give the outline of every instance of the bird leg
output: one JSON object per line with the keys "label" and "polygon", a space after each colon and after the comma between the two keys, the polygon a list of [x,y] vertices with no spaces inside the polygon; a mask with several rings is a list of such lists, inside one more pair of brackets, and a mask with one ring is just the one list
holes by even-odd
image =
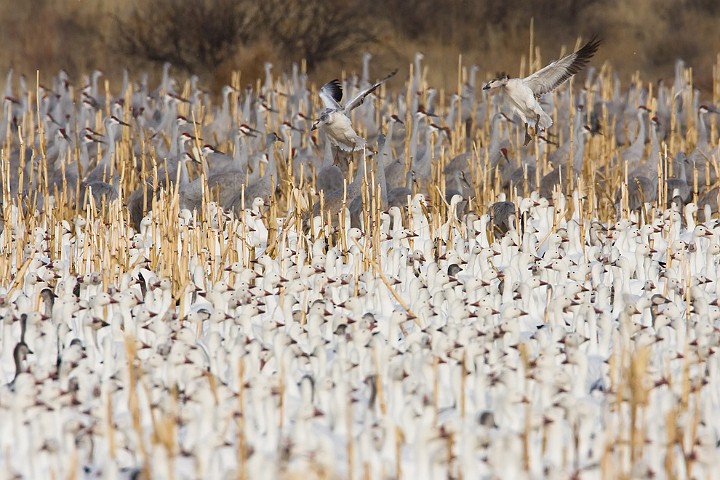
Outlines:
{"label": "bird leg", "polygon": [[[524,146],[526,146],[531,140],[532,139],[528,132],[528,125],[526,122],[525,127],[525,139]],[[536,114],[536,121],[534,126],[535,132],[536,135],[539,131],[539,128],[540,114]]]}
{"label": "bird leg", "polygon": [[334,160],[333,165],[338,166],[340,162],[339,161],[339,148],[336,148],[335,151]]}
{"label": "bird leg", "polygon": [[529,124],[525,123],[525,135],[524,146],[528,145],[528,144],[532,139],[528,132],[528,125]]}

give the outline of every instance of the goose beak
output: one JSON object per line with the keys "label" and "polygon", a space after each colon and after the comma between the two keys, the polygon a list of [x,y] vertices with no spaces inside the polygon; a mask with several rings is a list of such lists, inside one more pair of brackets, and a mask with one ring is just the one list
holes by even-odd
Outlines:
{"label": "goose beak", "polygon": [[491,88],[490,83],[486,83],[483,87],[483,90],[487,90]]}

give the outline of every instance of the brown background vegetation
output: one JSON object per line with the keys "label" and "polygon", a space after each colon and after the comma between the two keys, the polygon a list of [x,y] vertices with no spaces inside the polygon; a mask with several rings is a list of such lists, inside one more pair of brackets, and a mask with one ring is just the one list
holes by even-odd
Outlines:
{"label": "brown background vegetation", "polygon": [[305,58],[313,81],[338,75],[339,70],[359,71],[364,50],[374,53],[373,73],[376,77],[393,66],[407,67],[417,50],[424,52],[431,84],[453,89],[457,82],[458,55],[463,54],[463,64],[479,64],[481,80],[501,71],[520,73],[522,55],[528,55],[530,25],[533,18],[535,42],[545,62],[576,45],[577,38],[599,33],[605,40],[596,64],[608,60],[626,81],[637,71],[645,81],[672,77],[675,59],[682,58],[695,69],[696,86],[711,89],[712,67],[720,50],[720,3],[716,0],[538,0],[531,2],[519,0],[490,1],[456,0],[305,0],[301,2],[282,0],[146,0],[122,1],[104,0],[3,0],[0,5],[0,73],[10,67],[33,78],[37,69],[43,82],[63,67],[73,79],[98,67],[115,81],[126,66],[132,71],[147,70],[157,76],[159,63],[172,61],[175,74],[198,73],[207,88],[217,91],[221,85],[230,81],[231,71],[241,70],[244,83],[263,76],[263,62],[273,61],[276,73]]}

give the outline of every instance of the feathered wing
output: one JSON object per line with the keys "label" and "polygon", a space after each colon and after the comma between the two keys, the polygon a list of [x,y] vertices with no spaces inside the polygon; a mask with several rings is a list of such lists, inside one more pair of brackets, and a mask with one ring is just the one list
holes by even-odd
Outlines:
{"label": "feathered wing", "polygon": [[597,51],[601,42],[595,35],[591,40],[578,50],[550,64],[522,80],[533,92],[537,96],[550,92],[581,70],[589,61],[589,60]]}
{"label": "feathered wing", "polygon": [[328,82],[320,88],[319,95],[325,108],[336,110],[341,110],[342,106],[338,103],[341,101],[343,94],[341,83],[337,78]]}
{"label": "feathered wing", "polygon": [[362,104],[366,96],[367,96],[376,90],[379,86],[397,73],[397,68],[389,74],[384,78],[371,86],[362,91],[358,94],[351,100],[345,105],[345,112],[348,113],[355,108],[361,104]]}
{"label": "feathered wing", "polygon": [[348,152],[359,151],[366,147],[366,140],[360,136],[356,135],[354,139],[354,144],[347,143],[343,141],[338,141],[336,145],[342,150]]}

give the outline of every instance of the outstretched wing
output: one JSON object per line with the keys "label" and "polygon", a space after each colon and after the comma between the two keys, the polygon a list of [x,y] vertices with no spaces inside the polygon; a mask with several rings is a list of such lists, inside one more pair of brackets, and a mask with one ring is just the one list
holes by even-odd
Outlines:
{"label": "outstretched wing", "polygon": [[367,96],[376,90],[380,85],[393,76],[397,73],[397,68],[384,78],[373,85],[369,87],[362,91],[346,104],[344,108],[346,114],[361,104],[362,104],[366,96]]}
{"label": "outstretched wing", "polygon": [[336,110],[343,110],[339,102],[341,101],[343,94],[341,83],[337,78],[328,82],[321,87],[319,94],[325,108]]}
{"label": "outstretched wing", "polygon": [[601,42],[595,35],[593,38],[578,50],[550,64],[522,80],[533,92],[537,96],[539,96],[552,91],[572,76],[580,71],[588,63],[590,58],[596,53]]}

